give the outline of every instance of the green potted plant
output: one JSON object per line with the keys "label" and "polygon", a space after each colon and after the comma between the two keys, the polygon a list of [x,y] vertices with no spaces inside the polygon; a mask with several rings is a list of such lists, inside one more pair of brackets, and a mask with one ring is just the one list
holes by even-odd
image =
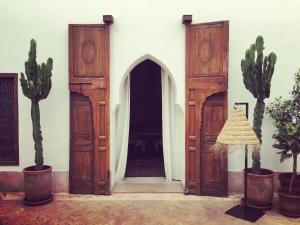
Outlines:
{"label": "green potted plant", "polygon": [[[261,130],[265,107],[265,103],[264,102],[265,98],[269,98],[270,94],[271,81],[277,59],[276,54],[272,52],[267,56],[264,57],[263,52],[264,48],[264,40],[262,36],[258,36],[255,43],[250,46],[250,48],[246,50],[245,59],[241,59],[241,67],[244,84],[247,90],[252,93],[253,97],[256,98],[256,104],[254,110],[253,129],[262,144],[262,132]],[[252,168],[247,169],[248,175],[248,199],[249,205],[255,208],[259,208],[265,210],[272,208],[272,202],[274,190],[274,175],[273,171],[267,169],[261,168],[260,155],[260,151],[253,151],[252,157],[253,161]]]}
{"label": "green potted plant", "polygon": [[[267,107],[267,113],[272,120],[276,129],[272,137],[275,139],[275,143],[273,147],[281,151],[277,152],[281,155],[280,162],[282,162],[287,159],[292,158],[293,160],[293,173],[283,173],[279,175],[286,179],[281,178],[281,188],[278,190],[280,210],[282,214],[293,217],[300,217],[300,175],[297,175],[297,158],[300,153],[300,71],[299,69],[295,76],[295,84],[291,93],[291,98],[283,101],[282,97],[278,98]],[[289,180],[289,184],[287,186],[285,179]]]}
{"label": "green potted plant", "polygon": [[33,136],[35,152],[35,166],[28,167],[23,170],[24,178],[24,190],[25,194],[24,203],[30,205],[39,205],[52,201],[51,187],[52,179],[52,170],[51,166],[45,165],[44,166],[42,139],[43,141],[40,123],[40,118],[39,101],[48,97],[52,85],[51,80],[53,64],[53,60],[48,57],[47,63],[37,64],[36,59],[36,42],[33,38],[30,43],[30,48],[28,61],[25,62],[25,67],[26,79],[23,73],[21,73],[20,81],[22,89],[24,95],[30,99],[31,103],[31,116],[33,128]]}

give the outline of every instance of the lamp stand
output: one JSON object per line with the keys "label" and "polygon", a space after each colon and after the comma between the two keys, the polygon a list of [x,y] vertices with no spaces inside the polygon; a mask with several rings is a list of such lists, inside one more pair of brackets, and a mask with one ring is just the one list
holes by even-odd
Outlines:
{"label": "lamp stand", "polygon": [[247,206],[248,199],[247,198],[247,178],[248,174],[247,170],[248,166],[248,145],[245,145],[245,159],[244,178],[244,205],[237,205],[225,212],[226,214],[245,220],[254,223],[262,216],[265,214],[263,211]]}

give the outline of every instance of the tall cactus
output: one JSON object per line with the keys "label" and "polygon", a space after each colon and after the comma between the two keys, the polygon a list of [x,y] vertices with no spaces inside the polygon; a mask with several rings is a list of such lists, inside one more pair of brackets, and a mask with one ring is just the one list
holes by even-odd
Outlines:
{"label": "tall cactus", "polygon": [[39,101],[47,97],[51,89],[52,84],[51,79],[52,74],[53,62],[52,58],[48,58],[47,64],[43,63],[40,65],[37,64],[36,59],[36,42],[33,38],[30,42],[30,48],[28,61],[25,62],[25,71],[27,80],[22,72],[21,74],[20,82],[22,88],[23,94],[31,100],[31,114],[33,129],[33,137],[35,145],[35,161],[37,169],[41,169],[44,163],[43,156],[42,135],[40,123],[40,118]]}
{"label": "tall cactus", "polygon": [[[263,57],[264,44],[264,40],[262,36],[258,36],[255,43],[251,45],[249,49],[246,50],[245,57],[241,62],[241,67],[242,71],[243,79],[246,89],[248,89],[257,100],[254,111],[253,128],[261,143],[262,139],[261,129],[262,123],[265,107],[264,99],[269,97],[270,93],[271,81],[275,66],[277,58],[275,53],[271,53],[267,56]],[[260,168],[260,155],[258,151],[254,151],[252,156],[253,160],[253,169],[256,170]]]}

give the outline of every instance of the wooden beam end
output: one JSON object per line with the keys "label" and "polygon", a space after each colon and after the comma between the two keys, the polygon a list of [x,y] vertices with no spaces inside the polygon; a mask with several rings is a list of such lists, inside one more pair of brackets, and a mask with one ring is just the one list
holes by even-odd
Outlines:
{"label": "wooden beam end", "polygon": [[182,24],[189,25],[192,23],[192,15],[183,15],[182,18]]}
{"label": "wooden beam end", "polygon": [[108,25],[109,25],[113,24],[114,20],[113,16],[111,15],[103,15],[103,22]]}

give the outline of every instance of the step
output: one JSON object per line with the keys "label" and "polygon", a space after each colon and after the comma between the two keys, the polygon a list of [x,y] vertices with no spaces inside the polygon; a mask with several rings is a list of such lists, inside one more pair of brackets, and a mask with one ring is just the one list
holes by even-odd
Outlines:
{"label": "step", "polygon": [[131,178],[126,178],[122,181],[115,183],[114,187],[113,188],[113,193],[183,193],[183,189],[182,182],[178,181],[166,182],[164,177],[129,177]]}

